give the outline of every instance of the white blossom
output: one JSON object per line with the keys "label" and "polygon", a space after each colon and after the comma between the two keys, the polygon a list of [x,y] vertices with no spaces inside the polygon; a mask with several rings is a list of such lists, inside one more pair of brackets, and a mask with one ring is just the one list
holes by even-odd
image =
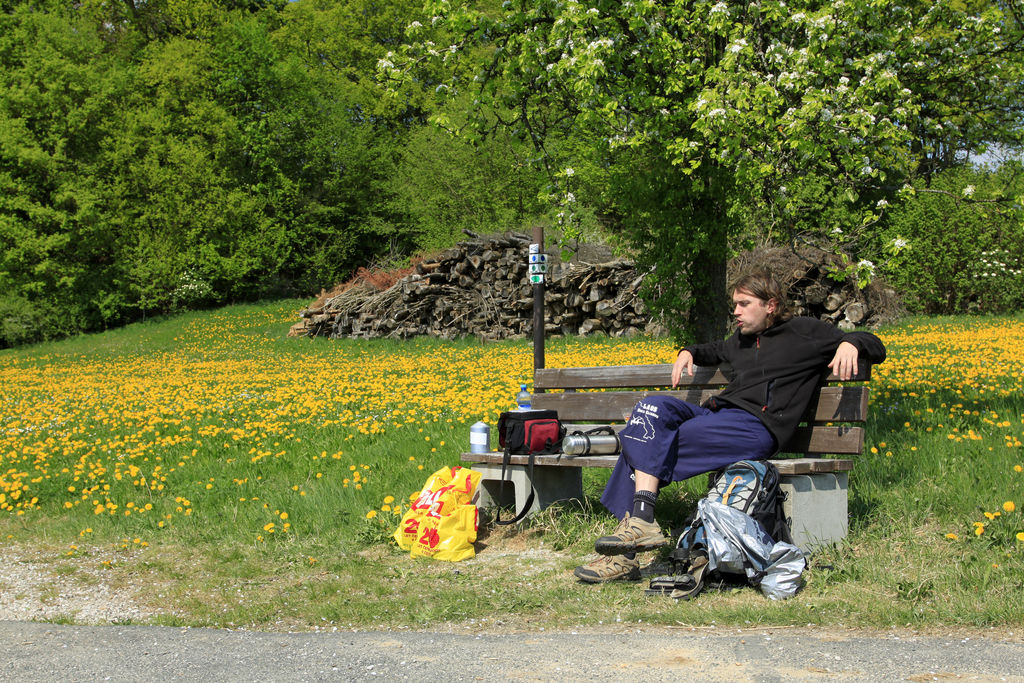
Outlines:
{"label": "white blossom", "polygon": [[727,50],[732,53],[737,53],[741,51],[747,44],[746,40],[741,38],[727,47]]}
{"label": "white blossom", "polygon": [[967,185],[962,192],[963,196],[968,198],[973,196],[975,192],[975,185]]}

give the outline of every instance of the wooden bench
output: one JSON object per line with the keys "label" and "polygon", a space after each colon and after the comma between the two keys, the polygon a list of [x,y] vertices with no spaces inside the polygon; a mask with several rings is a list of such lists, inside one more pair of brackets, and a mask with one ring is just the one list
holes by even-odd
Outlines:
{"label": "wooden bench", "polygon": [[[853,468],[852,456],[862,453],[869,391],[863,382],[870,379],[870,365],[863,362],[855,378],[844,382],[834,375],[827,378],[793,438],[772,462],[779,468],[786,497],[786,514],[790,518],[795,544],[807,551],[846,537],[848,474]],[[720,392],[729,379],[719,368],[695,368],[694,377],[684,375],[678,388],[671,389],[671,365],[620,366],[536,369],[534,376],[533,408],[554,409],[569,431],[607,424],[618,430],[624,427],[636,402],[647,395],[668,394],[697,404]],[[517,510],[523,508],[531,486],[536,493],[531,513],[563,499],[582,498],[582,467],[614,467],[619,455],[536,455],[532,482],[528,474],[528,455],[512,455],[504,490],[505,500],[496,500],[500,486],[503,453],[464,453],[461,458],[482,473],[479,505],[515,505]]]}

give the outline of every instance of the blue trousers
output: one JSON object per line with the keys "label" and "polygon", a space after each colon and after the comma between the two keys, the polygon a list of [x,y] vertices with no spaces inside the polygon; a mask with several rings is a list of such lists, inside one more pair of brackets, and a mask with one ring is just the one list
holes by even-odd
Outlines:
{"label": "blue trousers", "polygon": [[622,451],[601,498],[602,504],[619,519],[632,510],[635,487],[633,472],[638,471],[656,476],[661,486],[724,467],[744,459],[764,459],[776,451],[775,438],[756,417],[741,409],[728,407],[715,411],[668,396],[652,396],[643,399],[635,406],[628,424],[619,434],[622,445]]}

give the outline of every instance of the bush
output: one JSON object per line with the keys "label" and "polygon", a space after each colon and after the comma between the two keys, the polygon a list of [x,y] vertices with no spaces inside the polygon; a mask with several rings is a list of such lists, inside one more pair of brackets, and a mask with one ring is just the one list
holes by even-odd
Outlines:
{"label": "bush", "polygon": [[23,297],[8,294],[0,296],[0,348],[5,348],[33,342],[53,337],[55,330],[45,314],[40,312],[39,308]]}
{"label": "bush", "polygon": [[1020,239],[1019,206],[1009,200],[1024,188],[1018,177],[1021,169],[1017,164],[1007,164],[994,171],[969,167],[952,169],[936,176],[928,186],[918,185],[916,197],[894,210],[875,247],[879,254],[887,253],[889,257],[880,257],[884,278],[902,293],[908,310],[928,314],[999,313],[1018,311],[1024,306],[1024,244]]}

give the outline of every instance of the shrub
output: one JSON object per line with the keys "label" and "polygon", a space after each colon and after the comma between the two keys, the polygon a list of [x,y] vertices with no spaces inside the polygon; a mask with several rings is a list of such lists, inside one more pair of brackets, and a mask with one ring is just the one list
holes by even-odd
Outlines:
{"label": "shrub", "polygon": [[888,253],[888,257],[880,258],[884,278],[904,295],[905,303],[909,311],[940,314],[1013,312],[1024,306],[1024,244],[1020,239],[1020,218],[1016,213],[1019,208],[1008,200],[1024,188],[1017,176],[1021,169],[1017,164],[1008,164],[995,171],[966,167],[949,170],[935,177],[928,186],[918,186],[916,197],[894,210],[875,247],[879,253]]}

